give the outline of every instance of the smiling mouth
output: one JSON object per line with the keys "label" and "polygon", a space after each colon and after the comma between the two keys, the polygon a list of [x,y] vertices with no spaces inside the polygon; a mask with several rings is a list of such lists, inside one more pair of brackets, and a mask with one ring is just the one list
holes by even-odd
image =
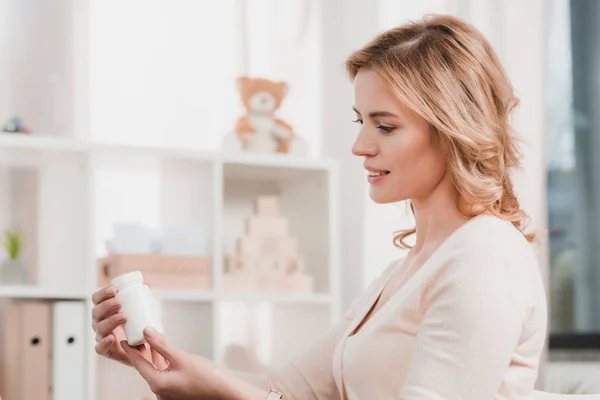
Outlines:
{"label": "smiling mouth", "polygon": [[377,172],[369,171],[368,174],[369,176],[373,176],[373,177],[386,175],[390,173],[390,171],[383,171]]}

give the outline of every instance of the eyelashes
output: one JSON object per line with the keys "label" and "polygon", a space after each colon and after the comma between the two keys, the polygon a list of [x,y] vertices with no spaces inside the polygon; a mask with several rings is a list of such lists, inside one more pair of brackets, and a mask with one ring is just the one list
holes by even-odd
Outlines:
{"label": "eyelashes", "polygon": [[396,129],[395,127],[382,125],[381,124],[376,127],[385,134],[390,134]]}
{"label": "eyelashes", "polygon": [[[388,126],[380,124],[379,125],[375,127],[380,131],[381,134],[385,135],[389,135],[393,133],[397,128],[393,126]],[[363,123],[363,120],[357,118],[357,119],[352,121],[353,123],[357,123],[361,125],[362,127]]]}

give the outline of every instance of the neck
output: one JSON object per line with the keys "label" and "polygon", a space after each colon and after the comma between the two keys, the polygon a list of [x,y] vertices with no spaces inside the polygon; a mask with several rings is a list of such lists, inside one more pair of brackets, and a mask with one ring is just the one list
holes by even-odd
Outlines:
{"label": "neck", "polygon": [[451,180],[450,176],[446,174],[434,189],[426,196],[416,199],[410,199],[413,206],[416,224],[416,241],[413,251],[417,253],[424,249],[433,249],[440,245],[452,232],[469,219],[459,209],[457,202],[458,195]]}

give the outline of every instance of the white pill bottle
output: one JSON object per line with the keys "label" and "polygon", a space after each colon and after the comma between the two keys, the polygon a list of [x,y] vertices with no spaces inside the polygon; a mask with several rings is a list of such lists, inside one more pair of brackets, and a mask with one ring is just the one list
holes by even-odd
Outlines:
{"label": "white pill bottle", "polygon": [[137,271],[121,275],[111,280],[111,284],[117,291],[116,298],[121,302],[121,311],[126,315],[127,320],[124,325],[124,329],[128,345],[133,346],[145,343],[143,331],[146,326],[150,326],[162,334],[164,331],[161,316],[159,303],[152,294],[149,287],[143,283],[143,277],[141,272]]}

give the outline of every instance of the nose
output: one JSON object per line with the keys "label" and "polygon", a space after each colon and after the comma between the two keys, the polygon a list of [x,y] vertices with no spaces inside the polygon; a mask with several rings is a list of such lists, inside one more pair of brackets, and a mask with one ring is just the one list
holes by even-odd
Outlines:
{"label": "nose", "polygon": [[363,128],[359,134],[354,143],[352,147],[352,153],[356,156],[365,156],[363,157],[375,156],[377,153],[377,146],[373,141],[369,139],[367,135]]}

